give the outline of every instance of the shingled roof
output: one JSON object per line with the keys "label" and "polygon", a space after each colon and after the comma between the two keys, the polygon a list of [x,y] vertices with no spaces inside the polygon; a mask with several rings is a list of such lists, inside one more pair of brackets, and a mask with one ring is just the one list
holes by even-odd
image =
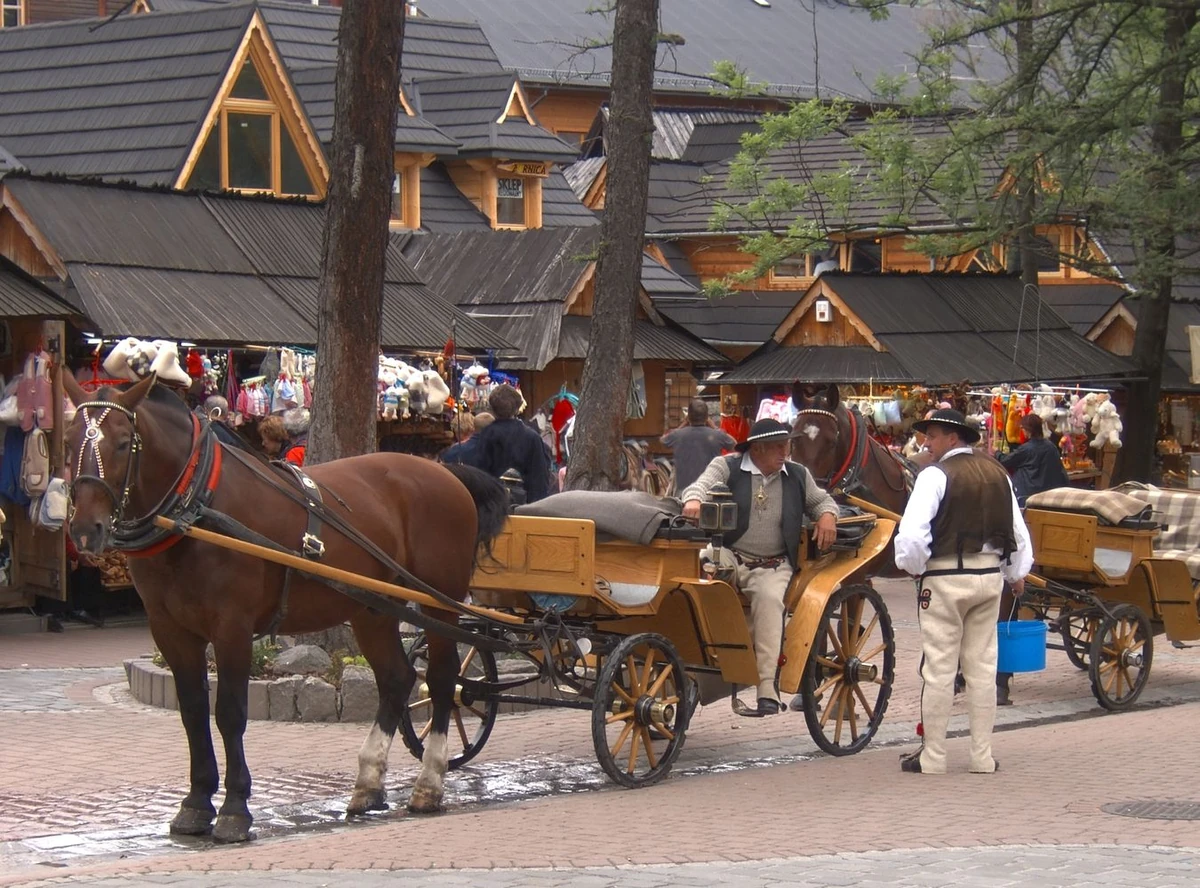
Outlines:
{"label": "shingled roof", "polygon": [[[969,379],[975,383],[1114,378],[1134,372],[1131,364],[1083,338],[1034,293],[1026,292],[1018,277],[980,274],[847,274],[834,272],[820,276],[777,328],[770,341],[722,379],[722,383],[790,382],[814,371],[813,344],[780,346],[817,293],[830,297],[839,312],[849,311],[879,345],[868,354],[861,346],[839,354],[827,346],[818,346],[830,361],[859,355],[852,364],[838,364],[847,375],[838,379],[815,379],[811,381],[861,382],[883,378],[935,384]],[[821,370],[828,378],[830,367]]]}
{"label": "shingled roof", "polygon": [[[878,74],[894,75],[912,69],[913,57],[926,42],[926,28],[934,11],[927,7],[892,6],[887,21],[874,22],[866,11],[849,4],[818,0],[814,3],[780,2],[762,5],[746,0],[662,0],[660,31],[680,38],[663,42],[659,49],[655,78],[656,90],[708,94],[714,85],[710,76],[719,60],[735,62],[754,82],[763,82],[768,95],[806,98],[815,95],[818,82],[822,96],[839,95],[874,101],[872,87]],[[596,14],[594,0],[505,0],[420,0],[421,11],[436,18],[479,22],[506,67],[520,74],[526,83],[590,86],[605,89],[610,85],[612,17]]]}
{"label": "shingled roof", "polygon": [[[470,231],[414,236],[405,251],[424,280],[475,318],[490,323],[524,355],[524,361],[511,361],[506,364],[540,370],[557,357],[581,358],[580,337],[586,344],[587,317],[564,317],[565,302],[593,270],[599,226],[516,231]],[[686,361],[718,365],[726,363],[724,356],[669,320],[659,317],[645,323],[656,329],[636,333],[637,353],[641,358]],[[688,285],[646,256],[642,286],[667,298],[678,297]],[[655,270],[647,277],[647,265]]]}
{"label": "shingled roof", "polygon": [[[324,207],[310,203],[229,196],[197,195],[114,186],[47,181],[10,175],[2,186],[36,228],[63,267],[84,311],[105,335],[144,335],[184,339],[211,344],[257,342],[312,344],[316,341],[316,293],[319,278]],[[441,348],[454,324],[460,350],[510,349],[510,344],[483,324],[471,320],[420,281],[401,253],[406,235],[394,235],[386,257],[382,342],[387,350]]]}
{"label": "shingled roof", "polygon": [[255,11],[253,4],[236,4],[163,15],[122,16],[97,28],[97,20],[81,20],[0,30],[0,141],[33,172],[125,179],[145,184],[174,182]]}
{"label": "shingled roof", "polygon": [[6,259],[0,258],[0,318],[35,317],[58,318],[73,318],[78,323],[90,323],[77,308],[64,301],[50,291],[45,285],[30,277]]}
{"label": "shingled roof", "polygon": [[472,75],[416,79],[413,84],[414,110],[461,144],[460,154],[555,160],[568,162],[576,157],[577,151],[546,130],[518,114],[505,115],[512,92],[520,88],[515,75],[506,72],[498,74]]}

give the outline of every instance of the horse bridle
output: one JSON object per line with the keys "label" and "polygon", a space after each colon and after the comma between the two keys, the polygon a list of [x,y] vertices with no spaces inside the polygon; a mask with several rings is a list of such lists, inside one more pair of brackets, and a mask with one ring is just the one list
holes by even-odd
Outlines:
{"label": "horse bridle", "polygon": [[[123,522],[124,513],[129,501],[142,447],[141,438],[137,430],[137,413],[114,401],[92,401],[76,405],[77,413],[82,414],[85,425],[84,437],[81,443],[75,472],[70,489],[73,512],[75,489],[84,482],[98,484],[109,497],[114,507],[110,525],[115,527]],[[124,414],[130,421],[132,428],[129,457],[122,489],[119,494],[106,479],[100,444],[104,437],[100,427],[114,410]],[[96,464],[96,474],[84,474],[83,469],[85,454],[90,449]],[[97,409],[102,411],[97,418],[89,415],[88,409]]]}
{"label": "horse bridle", "polygon": [[[840,419],[836,413],[830,410],[813,407],[797,410],[797,416],[812,415],[826,417],[833,420],[835,435],[833,444],[834,448],[840,440],[841,432],[841,426]],[[845,462],[839,469],[822,478],[813,478],[822,488],[828,489],[831,484],[843,480],[854,459],[854,447],[852,446]],[[852,437],[854,430],[854,419],[847,410],[848,419],[851,426]]]}

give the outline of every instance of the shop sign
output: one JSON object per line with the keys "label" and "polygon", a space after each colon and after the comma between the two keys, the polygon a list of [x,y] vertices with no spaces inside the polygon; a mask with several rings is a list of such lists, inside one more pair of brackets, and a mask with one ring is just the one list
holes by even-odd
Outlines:
{"label": "shop sign", "polygon": [[513,161],[505,163],[499,163],[498,169],[518,175],[543,178],[549,175],[550,162],[544,161]]}

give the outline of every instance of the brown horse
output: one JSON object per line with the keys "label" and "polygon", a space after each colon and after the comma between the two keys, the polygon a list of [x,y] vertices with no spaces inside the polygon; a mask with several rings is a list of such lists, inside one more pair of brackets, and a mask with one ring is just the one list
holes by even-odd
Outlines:
{"label": "brown horse", "polygon": [[911,479],[905,466],[890,450],[869,436],[866,421],[856,411],[850,410],[841,402],[838,387],[832,384],[815,396],[805,397],[805,386],[796,385],[793,394],[793,401],[799,412],[792,431],[792,459],[808,468],[819,485],[832,492],[844,492],[872,502],[897,514],[902,514],[911,490]]}
{"label": "brown horse", "polygon": [[[245,539],[302,550],[326,564],[380,580],[396,581],[397,566],[457,602],[465,599],[478,545],[489,545],[505,518],[505,492],[498,482],[471,469],[460,477],[434,462],[406,455],[378,453],[314,466],[308,473],[326,504],[318,541],[298,483],[291,483],[277,470],[216,441],[210,429],[152,377],[123,390],[107,387],[90,396],[65,372],[66,391],[79,408],[67,433],[74,510],[68,528],[80,552],[97,553],[111,547],[128,551],[136,590],[144,603],[154,640],[172,670],[190,751],[190,789],[171,825],[171,832],[233,842],[251,839],[251,779],[243,749],[253,637],[270,631],[310,633],[348,620],[377,680],[380,699],[375,721],[359,753],[357,778],[347,815],[387,808],[384,784],[389,748],[415,678],[400,640],[398,617],[355,600],[302,573],[155,528],[152,518],[239,522]],[[447,761],[447,733],[459,665],[456,642],[433,633],[428,636],[428,679],[434,722],[408,807],[416,812],[440,808]],[[215,718],[226,748],[225,799],[218,815],[211,802],[220,780],[210,731],[205,648],[214,646],[218,679]],[[436,611],[432,615],[453,625],[455,613]],[[382,550],[372,555],[355,534]]]}

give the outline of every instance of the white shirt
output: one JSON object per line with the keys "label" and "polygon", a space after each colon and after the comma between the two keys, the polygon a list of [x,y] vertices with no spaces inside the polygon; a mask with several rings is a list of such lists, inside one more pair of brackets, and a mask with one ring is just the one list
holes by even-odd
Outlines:
{"label": "white shirt", "polygon": [[[947,478],[945,472],[932,470],[919,472],[894,541],[896,567],[913,576],[924,574],[931,552],[932,539],[931,526],[946,492]],[[1013,517],[1013,536],[1017,547],[1007,562],[1001,561],[1000,568],[1004,577],[1012,583],[1030,573],[1033,562],[1032,547],[1028,532],[1010,483]],[[954,455],[973,452],[971,447],[965,446],[951,450],[942,457],[941,462]],[[1000,550],[988,543],[981,548],[984,553],[1001,554]]]}
{"label": "white shirt", "polygon": [[[743,455],[740,467],[743,471],[748,471],[753,475],[758,475],[762,477],[763,473],[753,461],[748,452]],[[787,463],[785,462],[782,467],[778,474],[787,474]],[[774,478],[775,474],[769,477]]]}

